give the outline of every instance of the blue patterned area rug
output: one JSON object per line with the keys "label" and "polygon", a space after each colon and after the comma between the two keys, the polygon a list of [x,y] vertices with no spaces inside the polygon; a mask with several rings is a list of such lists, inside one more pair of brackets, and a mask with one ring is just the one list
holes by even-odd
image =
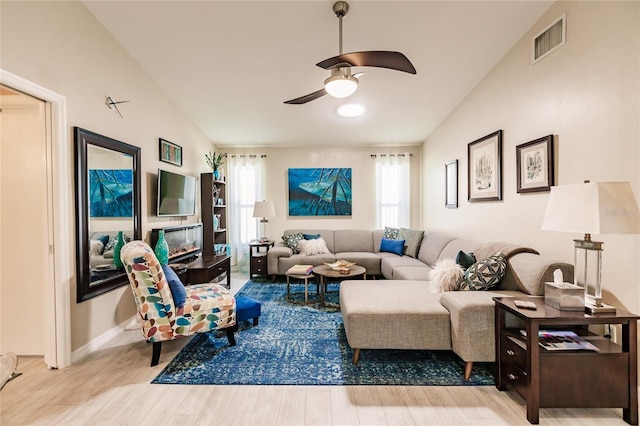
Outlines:
{"label": "blue patterned area rug", "polygon": [[[494,381],[488,364],[476,363],[470,381],[463,379],[464,362],[451,351],[385,350],[363,350],[357,366],[352,365],[353,352],[347,342],[341,314],[335,309],[322,308],[318,305],[304,306],[291,304],[285,300],[286,283],[271,283],[267,281],[252,280],[246,283],[236,296],[248,296],[261,302],[261,315],[258,326],[253,326],[251,320],[239,324],[240,330],[236,335],[237,346],[230,347],[224,333],[198,333],[176,356],[152,382],[166,384],[307,385],[397,385],[460,386],[493,385]],[[334,291],[327,296],[337,302],[337,284],[330,285],[328,289]],[[303,287],[299,285],[292,285],[292,291],[300,292]]]}

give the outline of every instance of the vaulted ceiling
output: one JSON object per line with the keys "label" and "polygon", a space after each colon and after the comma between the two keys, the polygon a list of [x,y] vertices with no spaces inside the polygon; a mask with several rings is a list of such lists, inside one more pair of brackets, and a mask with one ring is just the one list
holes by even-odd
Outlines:
{"label": "vaulted ceiling", "polygon": [[[318,61],[338,55],[338,20],[332,10],[333,1],[84,1],[88,9],[170,97],[215,144],[223,146],[404,145],[420,144],[439,125],[554,2],[544,1],[351,1],[349,11],[343,22],[344,52],[371,50],[396,50],[404,53],[418,70],[416,75],[381,68],[361,67],[352,71],[366,71],[355,94],[345,99],[323,97],[303,105],[285,105],[284,101],[321,89],[330,72],[315,66]],[[360,103],[366,112],[356,119],[337,116],[337,107],[346,103]]]}

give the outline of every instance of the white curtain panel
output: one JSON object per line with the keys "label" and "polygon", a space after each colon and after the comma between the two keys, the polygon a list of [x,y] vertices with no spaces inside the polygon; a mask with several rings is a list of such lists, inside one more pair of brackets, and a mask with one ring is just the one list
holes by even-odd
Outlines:
{"label": "white curtain panel", "polygon": [[255,202],[264,200],[265,164],[265,156],[255,155],[236,155],[228,155],[228,172],[229,178],[227,184],[229,241],[231,246],[232,258],[232,265],[248,268],[249,262],[249,242],[258,238],[259,230],[258,231],[259,219],[252,217]]}
{"label": "white curtain panel", "polygon": [[410,221],[410,153],[403,153],[401,154],[376,154],[376,199],[377,217],[376,221],[378,229],[382,229],[386,226],[393,227],[409,227]]}

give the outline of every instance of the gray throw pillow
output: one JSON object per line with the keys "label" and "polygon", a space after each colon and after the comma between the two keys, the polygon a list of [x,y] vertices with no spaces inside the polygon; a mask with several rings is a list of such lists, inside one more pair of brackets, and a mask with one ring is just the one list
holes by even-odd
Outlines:
{"label": "gray throw pillow", "polygon": [[417,258],[418,251],[424,235],[424,231],[404,228],[400,228],[400,234],[399,239],[405,239],[405,247],[406,249],[405,254],[413,258]]}

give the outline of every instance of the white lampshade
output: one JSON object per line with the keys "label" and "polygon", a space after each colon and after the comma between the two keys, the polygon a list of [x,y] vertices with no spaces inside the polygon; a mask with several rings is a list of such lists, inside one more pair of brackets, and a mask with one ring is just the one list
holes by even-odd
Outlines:
{"label": "white lampshade", "polygon": [[344,98],[349,96],[355,92],[358,86],[358,79],[350,74],[350,68],[347,67],[343,68],[331,69],[331,76],[324,81],[325,89],[328,94],[337,98]]}
{"label": "white lampshade", "polygon": [[597,182],[558,186],[552,187],[543,223],[542,229],[547,230],[590,234],[640,234],[640,211],[629,182]]}
{"label": "white lampshade", "polygon": [[253,217],[258,217],[267,218],[276,216],[274,206],[271,201],[256,201],[254,207],[253,213]]}

